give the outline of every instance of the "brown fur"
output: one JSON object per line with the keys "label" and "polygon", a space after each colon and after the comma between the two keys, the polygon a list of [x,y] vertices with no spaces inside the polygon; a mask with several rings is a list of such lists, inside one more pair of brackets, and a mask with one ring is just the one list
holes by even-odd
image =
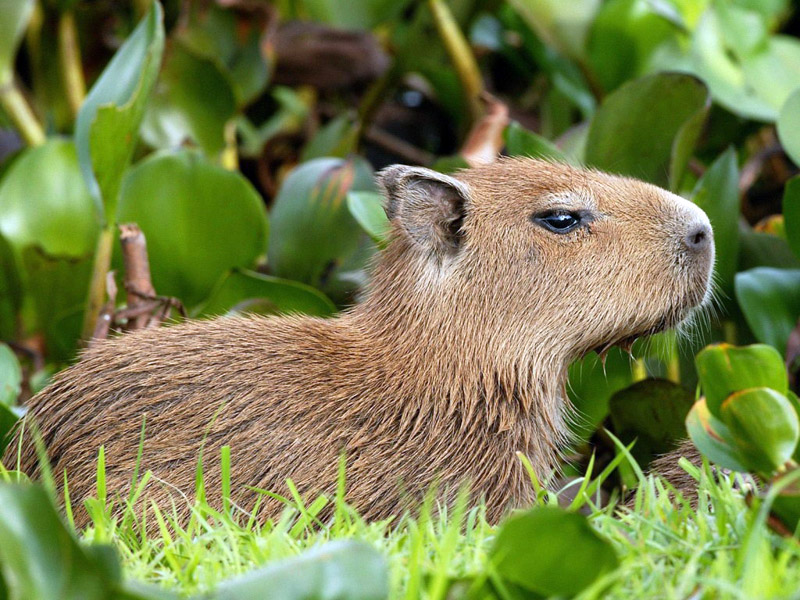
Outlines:
{"label": "brown fur", "polygon": [[[108,490],[126,495],[135,462],[143,414],[148,417],[141,470],[149,469],[163,485],[150,485],[149,496],[167,507],[176,490],[192,499],[198,453],[203,446],[206,488],[211,498],[220,487],[219,448],[231,445],[234,499],[248,509],[255,498],[247,485],[282,493],[287,477],[306,495],[335,491],[339,452],[347,453],[347,498],[369,519],[398,513],[421,497],[435,481],[446,498],[465,480],[486,500],[491,519],[530,501],[532,488],[514,452],[525,452],[541,477],[550,474],[567,439],[568,402],[564,389],[569,362],[594,348],[674,325],[706,297],[714,247],[691,253],[682,241],[693,226],[710,232],[705,214],[685,200],[640,181],[528,159],[510,159],[459,173],[456,179],[421,169],[393,167],[382,174],[393,231],[391,242],[378,260],[364,302],[330,320],[302,317],[227,317],[132,333],[97,345],[29,403],[57,475],[66,470],[74,503],[92,494],[98,446],[105,445]],[[551,206],[591,210],[596,218],[587,226],[560,236],[531,221],[531,216]],[[38,463],[31,443],[24,441],[21,467],[36,476]],[[10,444],[4,464],[14,466],[17,444]],[[273,504],[263,514],[274,514],[279,505]],[[189,505],[177,495],[180,510]]]}

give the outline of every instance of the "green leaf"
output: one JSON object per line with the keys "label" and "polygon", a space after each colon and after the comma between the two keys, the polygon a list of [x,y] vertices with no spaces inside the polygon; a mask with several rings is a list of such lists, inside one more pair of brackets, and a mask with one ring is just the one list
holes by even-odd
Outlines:
{"label": "green leaf", "polygon": [[301,153],[300,162],[305,162],[314,158],[327,157],[344,157],[353,152],[357,141],[356,137],[358,129],[351,115],[344,113],[334,118],[319,129],[304,147]]}
{"label": "green leaf", "polygon": [[14,353],[8,345],[0,343],[0,404],[7,406],[14,404],[21,391],[22,373],[21,367]]}
{"label": "green leaf", "polygon": [[347,194],[347,205],[351,214],[373,241],[380,245],[385,245],[391,226],[383,206],[384,202],[382,195],[374,192],[358,191],[352,191]]}
{"label": "green leaf", "polygon": [[[13,409],[3,404],[0,404],[0,459],[2,459],[3,454],[7,446],[11,440],[10,434],[16,425],[20,417],[18,413],[19,409]],[[0,576],[0,585],[2,585],[2,579]],[[0,598],[2,598],[2,594],[0,592]]]}
{"label": "green leaf", "polygon": [[14,74],[14,64],[18,46],[22,38],[33,11],[35,0],[0,0],[0,42],[0,87],[11,84]]}
{"label": "green leaf", "polygon": [[731,442],[731,435],[726,425],[709,412],[705,398],[701,398],[693,406],[686,419],[686,427],[690,438],[699,451],[713,463],[723,468],[741,472],[748,472],[743,459]]}
{"label": "green leaf", "polygon": [[668,40],[677,37],[679,31],[678,27],[660,14],[653,7],[653,3],[646,0],[612,0],[603,4],[592,24],[588,44],[588,58],[593,70],[604,89],[610,91],[626,81],[646,73],[652,54]]}
{"label": "green leaf", "polygon": [[281,561],[220,584],[216,590],[205,597],[211,600],[261,600],[268,589],[269,600],[382,600],[388,597],[388,571],[386,563],[382,556],[366,543],[354,540],[336,540],[309,550],[297,557]]}
{"label": "green leaf", "polygon": [[64,139],[51,139],[43,145],[25,150],[13,163],[0,183],[0,233],[13,248],[18,261],[23,248],[36,243],[48,254],[73,257],[86,257],[94,252],[99,229],[95,219],[92,199],[82,179],[74,144]]}
{"label": "green leaf", "polygon": [[791,159],[796,165],[800,165],[800,87],[790,95],[782,107],[778,116],[777,127],[778,136],[784,149]]}
{"label": "green leaf", "polygon": [[346,197],[349,191],[375,191],[371,170],[362,159],[348,159],[321,158],[313,160],[299,166],[286,177],[276,198],[271,213],[273,227],[269,245],[269,264],[273,273],[278,276],[298,280],[317,287],[324,286],[327,275],[357,250],[362,230],[347,208]]}
{"label": "green leaf", "polygon": [[743,312],[748,325],[758,340],[776,348],[781,354],[785,354],[789,335],[796,326],[800,317],[800,270],[789,270],[761,267],[736,274],[735,285],[736,298]]}
{"label": "green leaf", "polygon": [[527,24],[540,38],[546,44],[573,58],[582,57],[585,53],[584,49],[590,26],[601,4],[600,0],[576,0],[569,2],[564,2],[560,0],[510,0],[510,3],[523,18]]}
{"label": "green leaf", "polygon": [[680,181],[710,105],[708,91],[701,81],[687,74],[659,73],[628,82],[607,97],[594,116],[587,139],[586,160],[590,165],[607,171],[633,176],[666,188],[676,189]]}
{"label": "green leaf", "polygon": [[159,71],[164,44],[163,11],[158,0],[153,0],[151,10],[116,53],[93,86],[82,105],[75,124],[75,139],[82,172],[96,205],[100,219],[113,221],[122,179],[135,149],[139,128],[150,93]]}
{"label": "green leaf", "polygon": [[769,387],[785,395],[788,389],[788,380],[784,364],[780,354],[773,347],[762,344],[756,344],[742,347],[738,347],[723,343],[709,346],[698,353],[695,359],[700,384],[710,412],[717,417],[721,417],[720,406],[734,392],[757,387]]}
{"label": "green leaf", "polygon": [[637,440],[632,452],[637,461],[643,465],[653,459],[656,455],[665,453],[674,447],[677,442],[685,437],[685,419],[694,402],[693,394],[681,386],[665,379],[647,379],[636,383],[614,394],[609,402],[610,414],[615,432],[623,443],[628,444],[635,439]]}
{"label": "green leaf", "polygon": [[785,186],[782,203],[785,231],[786,238],[792,250],[799,259],[800,257],[800,176],[795,176],[788,181]]}
{"label": "green leaf", "polygon": [[218,61],[196,53],[186,45],[177,40],[172,45],[165,62],[158,91],[146,114],[142,134],[143,139],[152,146],[161,148],[168,147],[177,148],[188,139],[195,141],[210,158],[216,157],[225,147],[224,129],[227,122],[236,114],[236,101],[230,80],[218,65]]}
{"label": "green leaf", "polygon": [[146,236],[154,286],[159,294],[179,297],[189,308],[205,300],[223,275],[233,268],[253,268],[266,249],[268,224],[262,199],[249,182],[238,172],[230,172],[209,162],[198,152],[185,150],[175,153],[161,153],[150,156],[130,170],[122,189],[118,213],[118,222],[133,222],[138,224]]}
{"label": "green leaf", "polygon": [[513,121],[506,128],[504,132],[504,137],[507,153],[512,156],[522,156],[548,159],[560,162],[570,162],[564,153],[551,142],[545,138],[532,132],[527,130],[517,122]]}
{"label": "green leaf", "polygon": [[527,590],[547,596],[571,596],[580,592],[601,576],[617,568],[618,560],[613,546],[593,529],[584,516],[553,507],[540,507],[510,518],[501,526],[490,555],[497,572],[503,578]]}
{"label": "green leaf", "polygon": [[303,0],[303,6],[311,20],[322,22],[342,29],[363,30],[368,30],[383,22],[390,20],[400,14],[410,4],[412,0],[348,0],[347,10],[343,10],[339,0]]}
{"label": "green leaf", "polygon": [[800,260],[792,251],[787,241],[773,234],[756,231],[745,223],[740,222],[739,233],[740,248],[739,253],[739,263],[738,270],[743,271],[759,267],[773,267],[787,269],[800,269]]}
{"label": "green leaf", "polygon": [[329,316],[335,312],[336,306],[323,294],[314,288],[298,282],[265,275],[252,271],[236,269],[225,275],[211,293],[208,299],[198,310],[196,316],[212,316],[224,314],[231,311],[264,314],[300,313],[318,316]]}
{"label": "green leaf", "polygon": [[727,426],[738,453],[749,470],[768,476],[785,464],[792,457],[800,435],[800,425],[797,414],[788,399],[782,394],[772,389],[763,387],[744,390],[731,394],[721,405],[720,416]]}
{"label": "green leaf", "polygon": [[12,248],[4,237],[0,234],[0,339],[11,339],[17,335],[17,325],[18,315],[21,307],[23,290],[16,259]]}
{"label": "green leaf", "polygon": [[15,485],[0,483],[0,538],[3,542],[0,546],[0,562],[6,575],[5,580],[12,598],[35,598],[39,600],[104,600],[110,597],[118,582],[118,571],[110,569],[104,561],[99,561],[84,550],[68,532],[42,488],[30,485]]}
{"label": "green leaf", "polygon": [[729,297],[733,291],[734,277],[737,271],[739,247],[739,190],[738,186],[739,174],[735,149],[731,147],[719,156],[698,181],[692,194],[692,201],[706,212],[711,222],[714,233],[714,238],[716,262],[715,267],[721,289]]}

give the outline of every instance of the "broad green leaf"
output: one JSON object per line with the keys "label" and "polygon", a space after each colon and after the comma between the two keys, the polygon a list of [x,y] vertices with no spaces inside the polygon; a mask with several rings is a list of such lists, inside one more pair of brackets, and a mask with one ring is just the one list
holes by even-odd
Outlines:
{"label": "broad green leaf", "polygon": [[796,532],[800,523],[800,485],[798,482],[798,471],[795,468],[774,478],[771,482],[771,488],[779,486],[782,488],[779,493],[774,499],[771,509],[772,515],[777,516],[789,532]]}
{"label": "broad green leaf", "polygon": [[[781,144],[788,155],[796,165],[800,165],[800,87],[798,87],[788,98],[781,108],[777,123],[777,131]],[[786,196],[784,196],[784,206],[786,202]]]}
{"label": "broad green leaf", "polygon": [[305,162],[314,158],[329,157],[345,157],[354,151],[357,140],[356,136],[358,128],[351,115],[343,112],[320,128],[304,147],[301,153],[300,162]]}
{"label": "broad green leaf", "polygon": [[0,42],[0,87],[10,84],[13,79],[15,57],[18,47],[31,16],[35,4],[35,0],[0,0]]}
{"label": "broad green leaf", "polygon": [[252,271],[236,269],[225,275],[211,293],[207,301],[199,308],[196,316],[214,316],[224,314],[231,311],[264,314],[300,313],[318,316],[328,316],[334,313],[337,307],[321,292],[307,285],[294,281],[277,278]]}
{"label": "broad green leaf", "polygon": [[738,271],[744,271],[758,267],[772,267],[786,269],[800,269],[800,260],[792,251],[787,241],[776,235],[757,231],[745,223],[740,222],[739,233],[740,242]]}
{"label": "broad green leaf", "polygon": [[350,213],[364,230],[377,244],[382,245],[386,243],[391,226],[383,206],[384,202],[382,195],[374,192],[360,191],[352,191],[347,194],[347,203]]}
{"label": "broad green leaf", "polygon": [[224,127],[236,112],[236,101],[230,80],[222,71],[215,60],[196,53],[177,39],[171,46],[162,71],[161,84],[156,94],[157,100],[149,105],[142,134],[144,140],[154,147],[179,147],[187,138],[195,141],[209,157],[216,157],[225,147]]}
{"label": "broad green leaf", "polygon": [[749,87],[757,91],[759,95],[773,110],[772,122],[778,119],[780,111],[790,96],[800,85],[800,41],[792,37],[783,35],[770,35],[765,46],[759,46],[759,50],[750,54],[743,60],[742,67]]}
{"label": "broad green leaf", "polygon": [[262,600],[268,590],[269,600],[384,600],[389,594],[388,570],[385,559],[367,543],[354,540],[336,540],[309,550],[297,557],[284,560],[222,583],[215,591],[205,596],[209,600]]}
{"label": "broad green leaf", "polygon": [[264,32],[258,19],[237,18],[234,10],[227,10],[218,5],[212,4],[194,10],[188,26],[178,33],[177,40],[188,47],[197,55],[213,60],[229,81],[235,94],[238,106],[245,106],[257,98],[264,90],[269,79],[270,69],[261,47],[262,36]]}
{"label": "broad green leaf", "polygon": [[159,0],[154,0],[148,13],[116,53],[92,87],[81,108],[75,124],[75,139],[82,172],[97,206],[97,213],[102,220],[114,221],[122,178],[133,154],[147,101],[159,71],[164,44],[163,13]]}
{"label": "broad green leaf", "polygon": [[735,471],[744,472],[748,470],[744,463],[744,459],[739,455],[737,449],[732,445],[730,432],[725,424],[709,412],[705,398],[700,398],[691,409],[686,419],[686,428],[690,438],[699,451],[711,462],[723,468]]}
{"label": "broad green leaf", "polygon": [[13,339],[17,334],[17,325],[19,312],[21,307],[23,290],[17,262],[12,248],[2,235],[0,235],[0,339]]}
{"label": "broad green leaf", "polygon": [[286,177],[275,200],[271,214],[273,226],[269,244],[269,263],[272,273],[278,276],[301,281],[317,287],[324,287],[327,276],[357,250],[362,230],[347,208],[346,197],[349,191],[370,191],[375,189],[370,168],[362,159],[342,159],[324,158],[310,161],[299,166]]}
{"label": "broad green leaf", "polygon": [[570,400],[578,413],[572,428],[579,439],[588,439],[608,415],[610,398],[617,392],[626,388],[634,382],[629,356],[618,348],[613,348],[608,352],[604,365],[594,352],[569,366],[569,384],[567,388]]}
{"label": "broad green leaf", "polygon": [[104,561],[99,561],[81,547],[66,529],[43,489],[29,484],[15,485],[0,483],[0,538],[3,542],[0,546],[0,562],[6,575],[5,580],[12,598],[35,598],[39,600],[105,600],[110,597],[118,583],[118,571],[110,570]]}
{"label": "broad green leaf", "polygon": [[81,321],[92,264],[90,255],[82,258],[54,255],[44,252],[39,246],[31,245],[22,250],[22,265],[26,280],[26,293],[29,294],[36,318],[35,328],[44,333],[49,359],[60,361],[74,358],[81,332]]}
{"label": "broad green leaf", "polygon": [[748,389],[731,394],[721,405],[720,416],[728,427],[731,438],[740,456],[749,470],[768,476],[785,464],[793,456],[800,434],[800,426],[797,413],[784,395],[772,389],[763,387]]}
{"label": "broad green leaf", "polygon": [[607,97],[595,114],[590,127],[586,149],[586,160],[590,165],[607,171],[633,176],[666,188],[677,189],[709,107],[708,91],[701,81],[687,74],[671,73],[659,73],[628,82]]}
{"label": "broad green leaf", "polygon": [[84,257],[93,254],[99,229],[95,219],[92,200],[82,179],[74,144],[64,139],[51,139],[45,145],[23,151],[0,182],[0,233],[13,248],[18,259],[23,248],[36,243],[48,254],[75,257]]}
{"label": "broad green leaf", "polygon": [[132,168],[125,180],[121,194],[118,215],[119,222],[133,222],[138,224],[146,236],[154,286],[159,294],[179,297],[187,307],[194,307],[206,298],[223,275],[233,268],[252,268],[266,250],[268,227],[263,201],[249,182],[239,172],[230,172],[209,162],[198,152],[185,150],[175,153],[160,153],[149,157]]}
{"label": "broad green leaf", "polygon": [[716,252],[716,260],[715,269],[720,287],[726,295],[731,296],[733,289],[733,282],[738,263],[739,243],[739,174],[735,149],[731,147],[726,150],[708,169],[695,186],[692,196],[692,201],[705,211],[711,222],[714,233],[714,241]]}
{"label": "broad green leaf", "polygon": [[569,2],[564,2],[560,0],[510,0],[510,3],[523,18],[529,27],[548,45],[554,47],[563,53],[574,58],[581,58],[585,53],[585,44],[591,24],[601,4],[600,0],[576,0]]}
{"label": "broad green leaf", "polygon": [[532,592],[548,596],[572,596],[586,588],[599,577],[616,569],[618,562],[613,546],[593,529],[584,516],[553,507],[540,507],[510,518],[501,526],[490,554],[491,560],[498,574],[504,579]]}
{"label": "broad green leaf", "polygon": [[[787,182],[784,189],[783,200],[782,204],[786,239],[796,256],[800,259],[800,176],[795,176]],[[800,111],[797,116],[800,118]],[[800,134],[800,128],[797,133]]]}
{"label": "broad green leaf", "polygon": [[10,406],[15,403],[21,391],[22,373],[21,367],[14,353],[8,345],[0,343],[0,404]]}
{"label": "broad green leaf", "polygon": [[303,0],[303,6],[309,17],[314,20],[345,29],[368,30],[381,23],[396,17],[410,4],[412,0],[348,0],[345,11],[338,0]]}
{"label": "broad green leaf", "polygon": [[514,121],[507,126],[504,132],[504,137],[507,153],[512,156],[522,156],[548,159],[560,162],[570,162],[564,153],[551,142],[543,137],[525,129],[518,122]]}
{"label": "broad green leaf", "polygon": [[588,59],[596,76],[605,90],[610,91],[626,81],[645,74],[652,54],[668,39],[676,38],[679,32],[678,27],[655,10],[654,3],[647,0],[612,0],[603,4],[592,24],[587,47]]}
{"label": "broad green leaf", "polygon": [[[0,404],[0,459],[2,459],[3,454],[12,437],[10,434],[16,425],[20,417],[18,413],[19,408],[12,408],[4,404]],[[0,570],[0,575],[3,573]],[[3,581],[0,581],[1,586]],[[0,592],[0,599],[2,595]]]}
{"label": "broad green leaf", "polygon": [[785,354],[789,335],[796,326],[800,317],[800,270],[789,270],[761,267],[736,274],[735,286],[736,298],[743,312],[748,325],[759,341],[769,344],[778,350],[781,354]]}
{"label": "broad green leaf", "polygon": [[638,440],[631,453],[643,466],[657,455],[665,453],[674,447],[677,441],[686,437],[685,423],[686,417],[694,402],[694,395],[684,388],[670,381],[662,379],[647,379],[636,383],[614,394],[609,401],[610,416],[614,427],[614,431],[623,443],[627,444],[634,440]]}
{"label": "broad green leaf", "polygon": [[769,387],[785,395],[788,389],[788,381],[783,359],[773,347],[761,344],[738,347],[723,343],[709,346],[698,353],[695,359],[700,384],[710,412],[720,418],[720,406],[734,392],[757,387]]}

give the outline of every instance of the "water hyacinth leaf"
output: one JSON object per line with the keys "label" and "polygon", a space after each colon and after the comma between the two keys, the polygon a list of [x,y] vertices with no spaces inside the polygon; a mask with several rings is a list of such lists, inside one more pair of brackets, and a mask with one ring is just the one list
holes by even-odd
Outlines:
{"label": "water hyacinth leaf", "polygon": [[779,139],[783,148],[796,165],[800,165],[800,88],[797,88],[789,97],[781,108],[777,123],[777,130]]}
{"label": "water hyacinth leaf", "polygon": [[554,161],[567,163],[570,162],[567,156],[551,142],[545,138],[526,129],[515,120],[507,126],[504,132],[504,137],[507,153],[512,156],[520,156],[549,159]]}
{"label": "water hyacinth leaf", "polygon": [[731,296],[738,263],[739,245],[739,226],[738,222],[739,202],[739,173],[735,149],[731,147],[716,159],[697,183],[692,194],[692,201],[705,211],[709,218],[714,232],[715,258],[715,271],[719,279],[720,287],[726,295]]}
{"label": "water hyacinth leaf", "polygon": [[282,279],[247,270],[236,269],[225,275],[211,293],[208,299],[198,310],[196,316],[212,316],[221,315],[231,311],[264,314],[299,313],[322,317],[332,315],[336,309],[334,304],[321,292],[307,285],[294,281]]}
{"label": "water hyacinth leaf", "polygon": [[208,600],[261,600],[268,589],[270,600],[304,600],[313,598],[323,600],[384,600],[388,595],[388,569],[385,559],[373,548],[364,542],[353,540],[336,540],[307,551],[299,556],[285,560],[222,583],[215,591],[205,596]]}
{"label": "water hyacinth leaf", "polygon": [[636,439],[637,441],[632,451],[635,458],[643,465],[650,461],[655,455],[665,453],[674,447],[676,442],[685,437],[685,419],[694,402],[693,394],[681,386],[665,379],[647,379],[636,383],[614,394],[609,403],[610,414],[615,432],[623,443],[627,444]]}
{"label": "water hyacinth leaf", "polygon": [[187,307],[194,307],[206,298],[223,275],[233,268],[252,268],[266,250],[268,224],[262,199],[252,186],[240,173],[228,171],[209,162],[197,151],[184,150],[176,153],[159,153],[149,157],[132,168],[124,183],[121,195],[118,214],[119,222],[136,222],[145,234],[150,258],[153,284],[159,294],[179,297]]}
{"label": "water hyacinth leaf", "polygon": [[708,346],[696,355],[695,362],[700,383],[710,412],[720,418],[720,405],[733,393],[746,389],[760,387],[769,387],[785,395],[788,389],[788,379],[782,357],[773,347],[763,344],[756,344],[740,347],[724,343]]}
{"label": "water hyacinth leaf", "polygon": [[21,391],[22,375],[21,367],[15,354],[7,344],[0,343],[0,404],[7,406],[14,404]]}
{"label": "water hyacinth leaf", "polygon": [[11,432],[15,427],[20,417],[18,414],[19,408],[12,408],[4,404],[0,404],[0,458],[11,440]]}
{"label": "water hyacinth leaf", "polygon": [[99,229],[95,218],[93,201],[83,181],[74,145],[66,139],[52,139],[41,146],[25,150],[11,166],[0,183],[0,233],[14,249],[18,261],[23,248],[33,244],[40,246],[47,254],[69,257],[84,257],[93,253]]}
{"label": "water hyacinth leaf", "polygon": [[0,560],[6,571],[14,574],[13,578],[5,578],[11,598],[36,598],[40,600],[103,600],[111,597],[118,582],[119,570],[110,568],[107,562],[98,560],[80,546],[67,530],[43,489],[37,486],[0,483],[0,538],[3,542],[0,546]]}
{"label": "water hyacinth leaf", "polygon": [[490,554],[497,573],[504,579],[529,591],[546,596],[572,596],[580,592],[601,576],[614,570],[619,563],[613,546],[593,529],[584,516],[554,507],[540,507],[510,518],[501,526]]}
{"label": "water hyacinth leaf", "polygon": [[721,420],[728,426],[730,437],[745,465],[749,470],[768,476],[787,462],[793,456],[800,434],[800,424],[794,408],[784,395],[772,389],[766,388],[751,388],[731,394],[722,404],[720,411]]}
{"label": "water hyacinth leaf", "polygon": [[708,91],[701,81],[690,75],[675,73],[659,73],[628,82],[609,95],[597,111],[591,123],[586,146],[586,160],[590,165],[607,171],[633,176],[666,188],[680,182],[691,152],[698,137],[709,106]]}
{"label": "water hyacinth leaf", "polygon": [[40,247],[31,245],[22,250],[22,265],[26,278],[26,293],[30,295],[35,312],[35,328],[44,333],[49,358],[58,361],[73,359],[81,333],[81,314],[85,305],[86,291],[90,277],[92,261],[90,256],[80,258],[52,255],[43,251]]}
{"label": "water hyacinth leaf", "polygon": [[347,208],[346,195],[351,191],[375,191],[371,168],[360,158],[347,159],[321,158],[300,165],[287,176],[275,200],[271,214],[273,226],[269,244],[269,263],[272,273],[280,277],[298,280],[316,287],[323,287],[327,276],[357,250],[362,230]]}
{"label": "water hyacinth leaf", "polygon": [[511,4],[529,26],[546,45],[555,47],[561,52],[573,58],[581,58],[585,53],[585,46],[590,26],[601,4],[600,0],[576,0],[572,2],[563,2],[559,0],[511,0]]}
{"label": "water hyacinth leaf", "polygon": [[652,53],[667,40],[677,36],[679,32],[678,26],[658,12],[652,3],[645,0],[612,0],[603,4],[592,24],[587,47],[588,59],[600,83],[605,90],[611,91],[624,82],[645,73]]}
{"label": "water hyacinth leaf", "polygon": [[784,269],[800,269],[800,260],[791,249],[787,241],[776,235],[757,231],[745,223],[740,223],[739,232],[739,240],[740,244],[738,269],[740,272],[759,267],[772,267]]}
{"label": "water hyacinth leaf", "polygon": [[797,470],[789,470],[787,473],[779,475],[771,481],[771,488],[781,487],[779,492],[775,497],[771,509],[772,516],[776,516],[789,532],[796,533],[800,522],[800,481],[798,478],[800,474]]}
{"label": "water hyacinth leaf", "polygon": [[163,11],[158,0],[154,0],[148,13],[116,53],[90,90],[78,114],[75,125],[75,139],[82,172],[102,218],[113,221],[121,183],[125,170],[132,157],[138,137],[137,133],[143,117],[147,101],[159,71],[164,44]]}
{"label": "water hyacinth leaf", "polygon": [[[800,176],[795,176],[788,181],[785,186],[782,203],[785,231],[786,239],[795,255],[800,258]],[[800,108],[798,117],[800,120]],[[800,132],[800,128],[796,131]]]}
{"label": "water hyacinth leaf", "polygon": [[776,348],[781,354],[785,354],[789,336],[800,318],[800,270],[790,270],[761,267],[736,274],[735,283],[736,298],[748,324],[758,340]]}
{"label": "water hyacinth leaf", "polygon": [[744,460],[733,445],[731,435],[723,421],[715,417],[708,409],[705,398],[700,398],[693,406],[686,418],[686,428],[690,438],[697,449],[711,462],[723,468],[741,472],[748,472]]}
{"label": "water hyacinth leaf", "polygon": [[0,235],[0,339],[12,339],[17,333],[17,322],[22,300],[22,286],[18,266],[12,248],[2,235]]}
{"label": "water hyacinth leaf", "polygon": [[382,195],[374,192],[358,191],[352,191],[347,194],[347,203],[350,213],[364,230],[377,244],[382,245],[386,243],[391,226],[383,206],[384,200]]}
{"label": "water hyacinth leaf", "polygon": [[[179,41],[175,41],[170,48],[162,73],[161,84],[156,94],[157,100],[149,106],[142,135],[146,142],[156,147],[177,147],[187,139],[193,140],[211,157],[218,155],[225,146],[224,127],[236,112],[236,101],[229,78],[223,73],[215,60],[198,54]],[[210,95],[207,90],[214,90]]]}
{"label": "water hyacinth leaf", "polygon": [[357,139],[358,128],[351,115],[346,113],[337,116],[320,128],[304,147],[301,153],[300,162],[305,162],[314,158],[327,157],[344,157],[354,151]]}
{"label": "water hyacinth leaf", "polygon": [[8,85],[13,79],[14,62],[18,46],[22,38],[34,8],[35,0],[0,0],[0,14],[2,18],[0,22],[0,86]]}

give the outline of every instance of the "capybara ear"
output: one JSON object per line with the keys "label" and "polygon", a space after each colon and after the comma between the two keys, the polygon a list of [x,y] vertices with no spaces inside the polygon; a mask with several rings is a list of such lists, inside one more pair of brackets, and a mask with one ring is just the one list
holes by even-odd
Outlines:
{"label": "capybara ear", "polygon": [[439,255],[456,252],[460,245],[462,234],[461,228],[470,194],[469,186],[455,178],[425,168],[395,165],[382,170],[378,175],[378,181],[384,190],[386,199],[385,210],[388,218],[399,225],[412,241]]}

